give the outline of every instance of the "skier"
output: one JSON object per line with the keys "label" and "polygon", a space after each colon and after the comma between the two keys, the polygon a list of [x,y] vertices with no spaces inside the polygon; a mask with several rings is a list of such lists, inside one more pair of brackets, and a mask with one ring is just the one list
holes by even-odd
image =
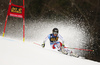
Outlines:
{"label": "skier", "polygon": [[[53,49],[57,49],[57,50],[62,52],[62,53],[67,55],[67,54],[71,56],[78,57],[79,57],[79,56],[75,54],[70,50],[66,48],[65,47],[63,37],[59,34],[59,30],[56,28],[55,27],[52,31],[52,34],[49,34],[45,39],[43,42],[42,46],[44,49],[45,45],[45,42],[49,39],[50,40],[50,44]],[[62,44],[59,40],[58,42],[59,37],[62,41]]]}
{"label": "skier", "polygon": [[[63,38],[59,33],[58,35],[59,31],[57,28],[55,28],[52,30],[52,34],[49,34],[45,39],[43,42],[42,46],[44,49],[45,45],[45,42],[49,39],[50,40],[50,44],[53,49],[58,49],[56,50],[60,51],[65,54],[69,54],[68,53],[64,48],[65,47]],[[58,40],[59,37],[62,41],[62,43],[59,41]]]}

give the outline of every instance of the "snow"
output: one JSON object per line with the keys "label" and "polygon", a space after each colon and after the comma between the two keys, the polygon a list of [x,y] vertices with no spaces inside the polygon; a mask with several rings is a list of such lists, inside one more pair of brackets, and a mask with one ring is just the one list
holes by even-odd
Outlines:
{"label": "snow", "polygon": [[[64,41],[64,43],[67,47],[78,48],[83,48],[83,50],[86,45],[87,47],[85,48],[89,47],[87,45],[89,44],[90,40],[90,36],[88,32],[85,31],[87,30],[86,26],[82,25],[84,24],[80,25],[80,24],[75,22],[75,20],[73,21],[67,21],[69,20],[63,21],[64,20],[60,21],[56,21],[48,20],[41,20],[43,21],[39,20],[41,21],[36,20],[38,21],[30,20],[32,21],[28,20],[26,20],[30,22],[28,23],[26,23],[26,33],[25,31],[26,35],[26,40],[31,41],[35,41],[41,43],[43,43],[43,41],[47,36],[48,35],[51,33],[52,33],[52,29],[54,28],[58,28],[59,30],[59,34],[63,37]],[[11,32],[13,31],[12,30],[14,31],[13,29],[11,30],[8,30],[11,31],[7,34],[6,35],[12,34],[11,33],[14,35],[14,39],[15,38],[15,34]],[[83,56],[88,52],[82,52],[80,53],[78,54]],[[79,51],[73,50],[74,52],[78,52]],[[49,42],[50,41],[45,42],[48,44]],[[20,33],[18,32],[16,35],[17,35]],[[18,38],[21,38],[22,40],[22,35],[21,37]],[[18,37],[18,36],[16,37],[17,39]],[[7,36],[10,37],[12,36]],[[59,41],[61,41],[60,39]]]}
{"label": "snow", "polygon": [[68,56],[58,52],[59,51],[49,49],[43,48],[37,45],[33,44],[33,42],[24,42],[8,38],[2,37],[0,37],[0,65],[100,65],[100,63],[98,62],[92,61],[90,60],[77,58]]}

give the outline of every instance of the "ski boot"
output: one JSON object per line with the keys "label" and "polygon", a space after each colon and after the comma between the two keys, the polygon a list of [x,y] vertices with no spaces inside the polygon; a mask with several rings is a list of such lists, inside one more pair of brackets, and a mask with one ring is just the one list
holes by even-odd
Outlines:
{"label": "ski boot", "polygon": [[66,48],[62,47],[61,50],[62,53],[66,55],[68,55],[68,52],[64,49]]}
{"label": "ski boot", "polygon": [[72,56],[78,58],[80,56],[76,54],[72,52],[71,51],[70,56]]}

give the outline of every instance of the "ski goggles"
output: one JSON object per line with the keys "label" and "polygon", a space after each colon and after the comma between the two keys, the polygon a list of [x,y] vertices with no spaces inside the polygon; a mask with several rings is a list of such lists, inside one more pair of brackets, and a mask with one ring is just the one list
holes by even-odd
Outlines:
{"label": "ski goggles", "polygon": [[58,34],[58,32],[53,32],[53,34]]}

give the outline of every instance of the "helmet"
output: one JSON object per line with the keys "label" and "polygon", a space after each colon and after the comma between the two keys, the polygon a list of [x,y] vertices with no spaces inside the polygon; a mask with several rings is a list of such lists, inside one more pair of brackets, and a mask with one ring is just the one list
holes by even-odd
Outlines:
{"label": "helmet", "polygon": [[55,28],[52,30],[53,34],[58,34],[59,32],[60,31],[56,28]]}

